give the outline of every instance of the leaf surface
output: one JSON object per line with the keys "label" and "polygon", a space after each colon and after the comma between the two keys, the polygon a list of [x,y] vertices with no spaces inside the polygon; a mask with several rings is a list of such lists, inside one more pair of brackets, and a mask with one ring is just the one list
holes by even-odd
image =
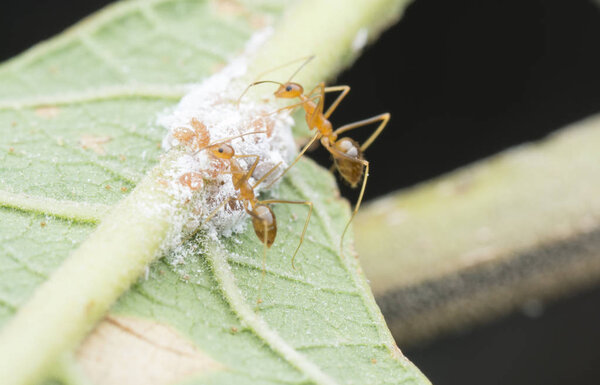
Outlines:
{"label": "leaf surface", "polygon": [[[157,116],[175,105],[188,83],[201,81],[238,55],[253,32],[277,19],[288,3],[264,1],[260,2],[163,0],[127,2],[113,6],[49,42],[43,44],[0,67],[0,130],[4,139],[0,146],[0,328],[95,227],[107,209],[127,194],[157,161],[164,129],[156,124]],[[207,240],[199,233],[149,267],[148,274],[122,296],[105,319],[78,349],[77,356],[83,375],[98,384],[138,383],[237,384],[263,383],[384,384],[428,382],[398,351],[373,300],[357,260],[338,255],[339,236],[349,216],[347,204],[340,200],[331,174],[305,160],[293,170],[271,197],[313,201],[315,210],[294,271],[290,262],[306,216],[306,208],[274,205],[279,227],[278,239],[268,253],[265,278],[261,288],[262,246],[248,225],[245,233],[216,242]],[[129,352],[127,364],[116,358],[119,351]],[[264,300],[258,307],[254,304],[259,296]]]}

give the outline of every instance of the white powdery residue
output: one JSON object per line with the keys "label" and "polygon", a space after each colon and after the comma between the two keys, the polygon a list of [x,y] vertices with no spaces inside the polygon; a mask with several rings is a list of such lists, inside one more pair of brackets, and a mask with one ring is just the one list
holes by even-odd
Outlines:
{"label": "white powdery residue", "polygon": [[[297,150],[291,133],[292,119],[287,111],[274,113],[277,107],[269,103],[260,103],[248,101],[236,102],[245,86],[231,81],[245,74],[247,55],[243,55],[233,61],[223,70],[190,89],[173,111],[160,117],[158,122],[169,130],[163,141],[163,148],[167,150],[178,146],[187,152],[175,161],[166,176],[169,193],[179,202],[190,206],[191,217],[177,219],[179,228],[188,234],[202,224],[206,228],[208,236],[214,239],[244,230],[247,217],[243,206],[235,200],[216,211],[224,202],[237,197],[238,193],[232,183],[227,162],[221,163],[205,148],[200,150],[192,144],[181,143],[173,136],[173,132],[184,127],[190,132],[197,131],[199,123],[209,136],[209,144],[225,141],[233,147],[236,155],[258,155],[260,160],[249,182],[253,185],[262,176],[279,164],[279,168],[254,190],[256,195],[286,168]],[[181,177],[188,173],[202,174],[203,186],[196,191],[181,182]],[[267,30],[256,34],[247,45],[246,54],[257,47],[272,31]],[[248,170],[256,158],[236,158],[243,169]],[[166,246],[173,249],[182,238],[175,234]],[[203,220],[212,214],[210,221]],[[197,120],[196,124],[192,126],[192,120]],[[245,134],[241,137],[229,138]]]}
{"label": "white powdery residue", "polygon": [[352,43],[352,48],[354,52],[358,52],[364,48],[368,41],[368,29],[366,28],[361,28],[357,33]]}
{"label": "white powdery residue", "polygon": [[187,242],[177,245],[169,251],[166,255],[166,261],[172,266],[176,267],[184,264],[191,258],[192,258],[202,251],[204,245],[192,242]]}

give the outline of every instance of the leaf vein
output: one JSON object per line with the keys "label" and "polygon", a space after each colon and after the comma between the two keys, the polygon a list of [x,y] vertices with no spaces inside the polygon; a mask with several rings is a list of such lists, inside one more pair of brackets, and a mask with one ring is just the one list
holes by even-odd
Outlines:
{"label": "leaf vein", "polygon": [[[356,296],[358,293],[354,291],[341,290],[337,288],[327,287],[321,286],[314,283],[310,281],[306,281],[294,276],[278,271],[266,267],[265,271],[266,273],[285,280],[298,283],[309,286],[319,291],[327,292],[335,294],[343,294],[347,295]],[[248,267],[254,270],[261,271],[262,273],[262,266],[251,262],[245,259],[241,259],[238,257],[231,255],[226,259],[230,262],[241,266]]]}
{"label": "leaf vein", "polygon": [[253,311],[242,297],[230,267],[227,262],[226,254],[215,243],[210,243],[211,247],[207,254],[207,258],[211,264],[215,277],[219,283],[226,299],[235,313],[254,333],[265,341],[273,351],[277,353],[283,358],[306,375],[317,384],[330,385],[334,385],[338,383],[321,370],[318,366],[303,355],[298,352],[285,342],[277,332],[270,328],[268,324]]}
{"label": "leaf vein", "polygon": [[[350,266],[350,262],[348,257],[343,256],[338,253],[334,253],[337,255],[340,262],[353,282],[355,287],[364,288],[358,292],[365,308],[371,320],[376,327],[380,339],[388,341],[386,345],[391,354],[398,358],[400,357],[394,341],[390,333],[382,322],[382,317],[369,290],[368,285],[363,279],[362,281],[356,272],[360,268],[356,260],[354,266]],[[300,177],[290,178],[289,176],[288,181],[291,186],[295,187],[298,192],[305,199],[309,199],[313,201],[315,211],[318,215],[317,216],[321,221],[324,232],[330,240],[332,244],[338,243],[332,232],[333,227],[327,209],[321,199],[315,196],[310,196],[305,192],[315,191],[307,187]]]}
{"label": "leaf vein", "polygon": [[95,204],[84,202],[80,202],[65,200],[55,200],[55,199],[11,192],[0,190],[0,207],[6,207],[19,210],[19,211],[32,212],[48,215],[64,219],[88,223],[98,223],[102,217],[108,210],[110,206],[101,204]]}
{"label": "leaf vein", "polygon": [[190,86],[185,84],[175,84],[166,86],[161,84],[155,84],[153,85],[138,85],[134,86],[130,85],[124,86],[120,85],[114,86],[109,86],[76,92],[69,92],[58,94],[33,97],[14,100],[8,100],[0,101],[0,110],[18,110],[46,106],[53,106],[79,104],[94,102],[115,100],[120,99],[160,99],[178,101],[182,97]]}
{"label": "leaf vein", "polygon": [[187,39],[183,39],[178,35],[163,27],[163,23],[160,22],[160,18],[156,13],[150,4],[143,4],[141,7],[141,13],[144,18],[155,27],[155,29],[158,33],[167,37],[173,41],[193,49],[200,54],[207,54],[221,61],[225,61],[228,55],[225,51],[219,50],[215,50],[215,46],[208,45],[201,42],[192,42]]}
{"label": "leaf vein", "polygon": [[128,79],[127,72],[120,64],[116,58],[108,51],[101,46],[100,43],[96,42],[92,35],[86,34],[82,34],[79,36],[79,40],[81,43],[88,51],[99,59],[110,68],[113,72],[119,79],[123,81]]}

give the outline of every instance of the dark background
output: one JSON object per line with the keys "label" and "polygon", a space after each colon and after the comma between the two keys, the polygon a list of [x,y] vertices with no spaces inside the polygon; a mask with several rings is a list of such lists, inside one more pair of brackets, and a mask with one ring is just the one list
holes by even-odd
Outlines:
{"label": "dark background", "polygon": [[[591,1],[575,0],[416,0],[400,23],[389,30],[347,71],[338,79],[338,83],[352,85],[352,91],[332,117],[335,126],[388,111],[392,113],[391,123],[366,154],[372,165],[366,197],[371,198],[426,180],[518,144],[542,138],[552,131],[600,110],[600,12]],[[600,384],[600,289],[596,289],[545,307],[541,316],[533,318],[518,314],[472,330],[442,338],[426,346],[403,351],[435,384]],[[3,0],[0,14],[0,60],[10,58],[41,40],[51,37],[109,2],[105,0]],[[312,155],[329,166],[330,161],[323,150]],[[342,186],[343,193],[352,199],[357,193]],[[359,140],[365,137],[358,130],[351,135]]]}

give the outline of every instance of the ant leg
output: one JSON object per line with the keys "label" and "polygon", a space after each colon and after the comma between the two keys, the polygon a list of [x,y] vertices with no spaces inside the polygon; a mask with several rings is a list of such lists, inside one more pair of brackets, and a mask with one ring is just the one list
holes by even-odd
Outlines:
{"label": "ant leg", "polygon": [[252,189],[254,189],[260,184],[282,164],[282,162],[279,162],[260,178],[252,187]]}
{"label": "ant leg", "polygon": [[255,154],[247,155],[241,154],[243,155],[237,155],[237,154],[232,157],[233,158],[255,158],[254,163],[253,161],[251,168],[248,170],[253,172],[260,159],[260,156]]}
{"label": "ant leg", "polygon": [[232,200],[237,199],[233,197],[229,197],[229,198],[225,200],[216,208],[202,221],[201,225],[203,225],[206,223],[216,215],[220,209],[221,209]]}
{"label": "ant leg", "polygon": [[360,148],[361,152],[366,150],[372,143],[386,126],[390,118],[390,113],[384,113],[371,118],[359,121],[349,124],[340,127],[333,132],[338,135],[338,136],[344,132],[357,128],[371,124],[378,121],[382,121],[381,122],[373,134],[362,144]]}
{"label": "ant leg", "polygon": [[321,97],[320,93],[319,95],[316,95],[312,96],[307,100],[292,104],[278,109],[272,112],[265,114],[266,116],[278,113],[285,110],[292,110],[296,109],[296,108],[304,105],[307,101],[317,99]]}
{"label": "ant leg", "polygon": [[261,298],[260,299],[265,278],[266,274],[266,258],[268,246],[268,229],[269,225],[267,221],[262,219],[257,215],[253,211],[246,208],[246,212],[253,218],[261,220],[264,228],[263,231],[264,236],[262,242],[263,240],[263,251],[261,271],[261,278],[259,282],[258,294],[256,302],[258,307],[258,305],[263,302]]}
{"label": "ant leg", "polygon": [[339,91],[342,91],[338,96],[334,102],[330,105],[324,115],[326,117],[324,118],[329,118],[334,111],[349,92],[350,91],[350,87],[346,85],[341,85],[343,86],[337,86],[327,87],[323,89],[324,93]]}
{"label": "ant leg", "polygon": [[350,218],[345,227],[343,231],[342,235],[340,239],[340,255],[343,256],[343,241],[350,224],[353,220],[361,205],[364,194],[366,187],[367,181],[369,174],[369,162],[363,159],[359,159],[348,157],[347,155],[333,147],[332,147],[330,143],[326,143],[328,144],[323,146],[331,153],[334,158],[345,158],[351,161],[357,162],[362,164],[365,168],[364,174],[363,181],[357,202],[354,208]]}
{"label": "ant leg", "polygon": [[238,172],[231,175],[242,175],[238,178],[232,178],[231,182],[233,183],[233,187],[237,190],[245,183],[250,179],[254,170],[258,164],[260,157],[259,155],[235,155],[231,158],[255,158],[253,163],[249,170],[244,172]]}
{"label": "ant leg", "polygon": [[[253,163],[247,172],[244,173],[244,177],[240,180],[236,186],[237,188],[244,181],[248,180],[253,174],[258,164],[260,159],[260,155],[235,155],[234,158],[255,158]],[[282,162],[279,162],[273,167],[257,181],[252,187],[252,190],[261,183],[267,178],[280,166]]]}
{"label": "ant leg", "polygon": [[321,137],[321,133],[317,131],[313,137],[311,139],[305,146],[301,151],[293,162],[275,179],[265,188],[268,189],[276,182],[286,174],[299,160],[308,149],[317,139]]}
{"label": "ant leg", "polygon": [[268,223],[265,221],[263,221],[264,232],[263,243],[263,254],[262,258],[261,277],[260,281],[259,286],[257,301],[257,305],[263,302],[261,298],[260,299],[262,291],[266,274],[266,260],[268,245],[267,241]]}
{"label": "ant leg", "polygon": [[342,257],[344,256],[343,251],[343,243],[345,235],[348,229],[350,224],[353,220],[358,211],[361,204],[366,186],[367,181],[369,174],[369,162],[365,160],[357,160],[365,166],[365,171],[363,181],[357,202],[355,206],[351,216],[346,225],[343,231],[342,235],[340,239],[340,254]]}
{"label": "ant leg", "polygon": [[316,94],[314,93],[319,90],[321,87],[322,85],[324,88],[324,82],[321,82],[310,91],[311,92],[305,93],[305,96],[310,97]]}
{"label": "ant leg", "polygon": [[259,203],[264,204],[278,203],[287,204],[300,204],[309,206],[309,210],[305,222],[299,243],[293,255],[291,260],[292,266],[295,270],[296,268],[294,262],[297,254],[303,242],[312,213],[313,207],[313,203],[309,201],[300,201],[278,200],[265,200],[263,201],[259,201]]}
{"label": "ant leg", "polygon": [[306,95],[312,99],[315,92],[320,88],[319,97],[319,103],[317,107],[311,116],[311,121],[317,114],[321,114],[323,111],[325,99],[325,93],[340,91],[342,91],[341,93],[328,108],[323,116],[328,119],[341,102],[350,91],[350,87],[346,85],[338,86],[325,87],[323,81]]}
{"label": "ant leg", "polygon": [[276,114],[282,111],[289,110],[292,112],[298,107],[302,106],[306,103],[303,101],[287,106],[283,107],[268,113],[264,115],[266,116]]}

